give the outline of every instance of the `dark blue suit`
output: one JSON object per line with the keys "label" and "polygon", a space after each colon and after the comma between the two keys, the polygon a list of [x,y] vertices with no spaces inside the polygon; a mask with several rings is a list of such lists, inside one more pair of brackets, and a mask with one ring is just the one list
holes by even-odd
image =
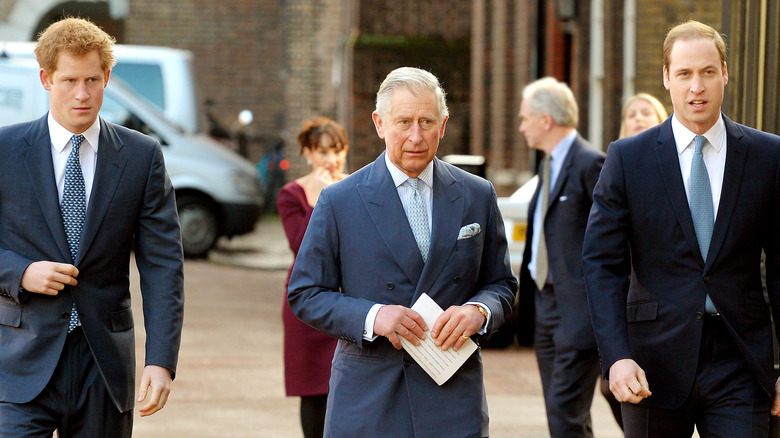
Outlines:
{"label": "dark blue suit", "polygon": [[[175,372],[180,341],[183,307],[182,261],[178,221],[172,187],[165,170],[160,144],[152,138],[101,120],[99,148],[93,186],[77,260],[71,260],[63,224],[53,170],[51,144],[47,120],[46,115],[37,121],[0,128],[0,289],[0,338],[0,402],[27,403],[37,396],[50,380],[66,340],[71,302],[75,300],[85,335],[115,407],[123,412],[133,409],[136,373],[133,320],[129,279],[130,254],[133,249],[140,274],[147,339],[145,364],[162,366]],[[75,264],[79,271],[77,287],[67,287],[55,297],[20,291],[21,278],[27,267],[34,261],[50,261]]]}
{"label": "dark blue suit", "polygon": [[520,276],[521,302],[532,309],[536,301],[535,345],[547,408],[548,423],[552,436],[593,436],[589,412],[598,371],[599,359],[588,307],[582,264],[582,248],[588,216],[592,203],[592,193],[604,160],[604,153],[595,150],[582,137],[577,136],[566,155],[554,186],[550,189],[548,206],[544,221],[544,229],[550,270],[553,284],[539,292],[528,268],[531,258],[534,219],[542,185],[541,179],[529,205],[528,221],[529,225]]}
{"label": "dark blue suit", "polygon": [[[705,365],[700,359],[705,321],[705,298],[708,293],[720,313],[727,340],[735,347],[735,362],[744,363],[745,375],[752,376],[759,390],[755,400],[764,401],[775,394],[770,311],[776,322],[780,320],[780,138],[734,123],[724,116],[727,151],[722,192],[707,260],[702,259],[696,237],[683,181],[670,119],[636,136],[620,140],[611,145],[595,193],[583,253],[591,315],[599,346],[605,376],[613,363],[624,358],[633,358],[646,373],[652,395],[639,405],[652,408],[676,409],[685,404],[698,381],[697,369]],[[766,252],[769,304],[765,301],[760,277],[761,249]],[[732,375],[726,381],[737,381]]]}
{"label": "dark blue suit", "polygon": [[[440,387],[402,350],[396,350],[386,338],[380,337],[372,342],[363,341],[363,326],[369,309],[376,303],[397,304],[410,307],[424,291],[443,308],[475,301],[486,304],[493,314],[488,327],[496,330],[510,312],[516,285],[509,263],[503,223],[496,204],[496,196],[491,183],[434,158],[433,211],[431,246],[427,263],[422,260],[383,153],[376,161],[323,191],[312,216],[290,279],[289,301],[295,314],[305,322],[330,335],[340,338],[332,365],[325,436],[404,437],[463,437],[488,436],[488,418],[480,355],[477,351],[450,380]],[[458,241],[460,227],[479,222],[482,232],[473,237]]]}

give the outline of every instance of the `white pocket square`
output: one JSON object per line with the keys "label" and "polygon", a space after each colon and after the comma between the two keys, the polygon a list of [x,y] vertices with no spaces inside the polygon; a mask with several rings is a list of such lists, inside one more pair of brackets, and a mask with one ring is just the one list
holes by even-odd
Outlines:
{"label": "white pocket square", "polygon": [[458,240],[466,239],[475,236],[481,232],[481,226],[477,223],[473,223],[462,227],[459,231]]}

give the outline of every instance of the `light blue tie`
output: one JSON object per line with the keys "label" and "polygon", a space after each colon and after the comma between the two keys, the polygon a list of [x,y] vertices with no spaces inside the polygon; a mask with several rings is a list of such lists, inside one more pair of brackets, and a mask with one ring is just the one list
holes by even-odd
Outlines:
{"label": "light blue tie", "polygon": [[[64,226],[70,252],[74,264],[78,254],[78,248],[81,237],[86,215],[86,194],[84,178],[82,172],[79,155],[80,145],[84,139],[84,135],[75,135],[71,137],[72,149],[68,157],[66,164],[65,180],[61,208]],[[77,326],[81,325],[76,308],[73,301],[68,331],[69,333]]]}
{"label": "light blue tie", "polygon": [[[703,155],[702,148],[706,144],[707,140],[704,136],[698,135],[694,137],[695,145],[695,149],[691,165],[690,206],[692,217],[699,246],[703,258],[706,264],[706,262],[714,225],[714,209],[710,182],[707,170],[703,160]],[[708,294],[707,294],[705,308],[708,313],[713,314],[718,313]]]}
{"label": "light blue tie", "polygon": [[418,189],[419,178],[411,177],[408,181],[413,191],[408,208],[408,219],[414,236],[422,256],[423,261],[426,263],[430,245],[430,231],[428,225],[428,217],[426,208]]}

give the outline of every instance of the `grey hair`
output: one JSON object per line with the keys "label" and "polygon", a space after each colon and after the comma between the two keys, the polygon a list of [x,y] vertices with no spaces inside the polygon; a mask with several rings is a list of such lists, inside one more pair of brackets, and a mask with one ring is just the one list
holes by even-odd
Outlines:
{"label": "grey hair", "polygon": [[376,111],[382,118],[390,112],[390,103],[393,92],[399,88],[406,88],[417,97],[421,92],[429,91],[434,92],[437,100],[440,121],[449,116],[445,93],[439,81],[436,76],[429,72],[418,68],[408,67],[400,67],[390,72],[381,84],[376,96]]}
{"label": "grey hair", "polygon": [[556,125],[576,128],[578,124],[578,106],[572,91],[566,84],[551,77],[547,77],[537,80],[525,86],[522,93],[523,99],[527,102],[529,111],[537,115],[547,114],[552,118]]}

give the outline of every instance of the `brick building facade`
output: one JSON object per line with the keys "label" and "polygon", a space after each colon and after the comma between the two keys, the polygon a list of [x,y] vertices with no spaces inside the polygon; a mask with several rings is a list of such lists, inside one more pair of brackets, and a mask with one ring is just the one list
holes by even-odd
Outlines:
{"label": "brick building facade", "polygon": [[[352,144],[348,165],[353,171],[374,159],[384,146],[376,135],[371,119],[376,91],[382,78],[393,68],[404,65],[427,68],[443,80],[452,115],[438,156],[452,153],[485,155],[489,177],[505,195],[534,173],[536,157],[525,145],[517,130],[521,86],[541,76],[552,75],[570,84],[580,105],[580,132],[586,137],[600,138],[602,149],[618,134],[622,102],[629,89],[654,93],[671,109],[668,93],[663,89],[661,47],[663,36],[671,25],[691,17],[722,28],[724,0],[658,0],[650,2],[635,0],[424,0],[223,0],[219,2],[208,0],[104,0],[90,1],[26,0],[0,0],[0,39],[33,39],[36,31],[61,13],[90,16],[124,43],[171,46],[192,51],[202,102],[213,102],[208,108],[221,124],[229,127],[241,109],[251,109],[255,116],[251,129],[254,139],[247,152],[248,159],[257,162],[273,139],[284,139],[284,152],[292,164],[288,180],[306,171],[295,138],[302,120],[319,114],[331,117],[346,125]],[[599,18],[603,35],[603,77],[599,78],[602,109],[597,133],[592,133],[590,101],[593,88],[591,42],[595,16]],[[624,35],[627,5],[635,5],[634,78],[625,78]],[[600,8],[595,15],[592,4]]]}

